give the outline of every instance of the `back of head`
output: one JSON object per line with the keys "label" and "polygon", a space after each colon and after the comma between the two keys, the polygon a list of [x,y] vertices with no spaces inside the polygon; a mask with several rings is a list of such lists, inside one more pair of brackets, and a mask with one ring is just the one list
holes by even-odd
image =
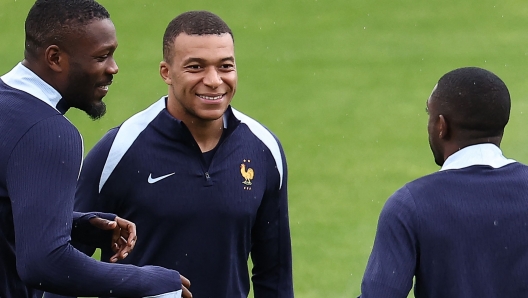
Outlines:
{"label": "back of head", "polygon": [[229,33],[234,40],[232,32],[228,25],[218,16],[208,11],[189,11],[179,15],[169,23],[164,34],[163,41],[163,57],[166,62],[170,62],[170,58],[172,57],[172,51],[176,37],[182,33],[189,35],[219,35]]}
{"label": "back of head", "polygon": [[454,70],[441,77],[431,97],[431,98],[438,110],[438,114],[442,114],[452,129],[457,130],[457,135],[466,140],[486,138],[502,136],[505,127],[509,120],[510,108],[510,94],[505,84],[498,76],[487,70],[475,67],[466,67]]}
{"label": "back of head", "polygon": [[110,17],[108,11],[101,5],[93,0],[37,0],[29,11],[25,24],[26,37],[25,46],[25,54],[26,58],[35,58],[40,50],[46,49],[50,45],[54,44],[60,46],[67,47],[68,38],[72,34],[79,33],[83,26],[88,24],[94,20],[106,19]]}

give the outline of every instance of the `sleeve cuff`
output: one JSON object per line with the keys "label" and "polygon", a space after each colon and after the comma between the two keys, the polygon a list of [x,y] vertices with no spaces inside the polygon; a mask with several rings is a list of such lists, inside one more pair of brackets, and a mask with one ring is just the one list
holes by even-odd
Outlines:
{"label": "sleeve cuff", "polygon": [[178,290],[173,292],[162,294],[154,296],[143,297],[146,298],[181,298],[182,292],[182,290]]}
{"label": "sleeve cuff", "polygon": [[108,213],[97,212],[83,213],[75,212],[73,218],[73,222],[71,236],[72,240],[80,243],[86,245],[99,248],[105,248],[111,245],[112,230],[102,230],[95,227],[90,223],[90,219],[97,217],[112,221],[116,219],[116,214]]}

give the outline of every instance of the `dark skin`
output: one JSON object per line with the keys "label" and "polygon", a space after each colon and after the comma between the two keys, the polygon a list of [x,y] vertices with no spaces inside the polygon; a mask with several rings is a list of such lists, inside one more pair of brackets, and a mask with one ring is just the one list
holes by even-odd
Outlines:
{"label": "dark skin", "polygon": [[[118,71],[118,67],[112,55],[117,47],[117,40],[113,23],[108,19],[95,20],[85,25],[81,32],[76,32],[66,35],[63,45],[55,44],[50,44],[37,50],[36,53],[25,53],[25,58],[21,63],[32,71],[61,94],[71,107],[78,108],[85,111],[93,118],[97,118],[103,115],[98,112],[102,105],[102,99],[106,94],[114,76]],[[90,220],[91,224],[101,229],[113,231],[111,246],[115,254],[109,261],[116,262],[127,257],[134,247],[137,240],[136,228],[135,224],[117,216],[113,222],[100,218],[94,218]],[[190,281],[180,274],[182,286],[182,298],[192,298],[192,294],[188,289],[190,285]]]}
{"label": "dark skin", "polygon": [[99,116],[90,114],[94,107],[100,108],[103,104],[102,99],[106,94],[114,76],[118,71],[118,67],[114,59],[113,54],[118,45],[113,23],[108,19],[95,20],[74,31],[65,34],[66,38],[61,44],[51,44],[37,49],[35,53],[26,53],[22,64],[31,70],[60,93],[70,106],[84,110],[93,117]]}
{"label": "dark skin", "polygon": [[445,112],[441,113],[435,99],[431,96],[426,103],[426,110],[429,115],[428,127],[429,141],[435,160],[438,165],[442,166],[446,159],[450,156],[463,148],[477,144],[489,143],[494,144],[499,148],[502,139],[502,135],[493,137],[479,138],[474,138],[468,137],[466,132],[451,124],[449,120],[449,115]]}
{"label": "dark skin", "polygon": [[110,262],[114,263],[127,257],[128,255],[133,249],[137,240],[136,227],[134,223],[122,218],[116,216],[115,221],[110,221],[102,218],[96,217],[89,220],[92,225],[102,230],[112,230],[113,232],[111,245],[112,249],[115,253],[110,259]]}
{"label": "dark skin", "polygon": [[183,276],[181,274],[180,276],[182,284],[182,297],[187,298],[192,298],[192,294],[189,290],[191,284],[189,280]]}

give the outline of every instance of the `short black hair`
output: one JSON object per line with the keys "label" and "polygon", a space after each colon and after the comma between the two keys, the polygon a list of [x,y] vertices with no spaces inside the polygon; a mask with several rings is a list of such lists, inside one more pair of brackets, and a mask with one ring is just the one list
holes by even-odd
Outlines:
{"label": "short black hair", "polygon": [[36,56],[38,50],[53,44],[61,45],[67,40],[70,34],[78,32],[83,26],[88,24],[95,20],[107,19],[111,17],[106,9],[94,0],[37,0],[30,10],[26,19],[25,26],[26,37],[25,44],[25,55]]}
{"label": "short black hair", "polygon": [[463,133],[465,138],[480,138],[502,136],[505,127],[509,120],[511,104],[510,95],[508,89],[503,81],[495,74],[487,70],[476,67],[464,67],[449,72],[440,78],[436,88],[430,98],[435,101],[439,114],[443,114],[447,121],[454,128]]}
{"label": "short black hair", "polygon": [[176,38],[179,34],[184,33],[190,35],[219,35],[229,33],[234,41],[233,33],[227,24],[217,15],[208,11],[189,11],[179,15],[169,23],[164,34],[163,41],[163,58],[167,63],[172,57],[172,49]]}

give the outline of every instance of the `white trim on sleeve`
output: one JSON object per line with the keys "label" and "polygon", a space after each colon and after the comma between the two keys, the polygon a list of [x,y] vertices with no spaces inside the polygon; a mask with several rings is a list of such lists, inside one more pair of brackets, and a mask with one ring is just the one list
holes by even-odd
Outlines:
{"label": "white trim on sleeve", "polygon": [[161,294],[155,296],[151,296],[145,297],[143,298],[181,298],[182,292],[182,290],[178,290],[178,291],[162,294]]}
{"label": "white trim on sleeve", "polygon": [[119,129],[110,149],[108,156],[102,171],[99,186],[99,193],[102,188],[117,165],[139,135],[159,114],[165,107],[165,97],[163,97],[146,109],[136,114],[124,122]]}

